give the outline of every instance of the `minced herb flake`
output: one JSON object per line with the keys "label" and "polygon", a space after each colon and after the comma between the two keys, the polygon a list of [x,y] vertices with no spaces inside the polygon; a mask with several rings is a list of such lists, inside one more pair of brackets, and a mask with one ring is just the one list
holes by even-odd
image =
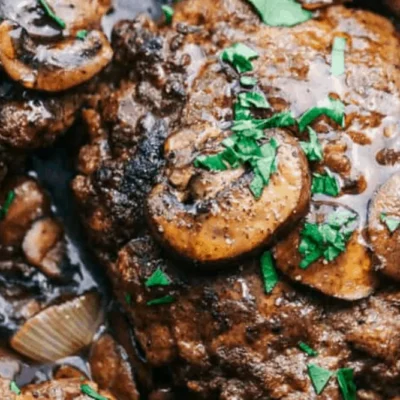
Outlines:
{"label": "minced herb flake", "polygon": [[262,255],[261,260],[261,270],[264,283],[265,292],[268,294],[271,293],[278,282],[278,277],[271,252],[267,251]]}
{"label": "minced herb flake", "polygon": [[238,100],[241,107],[246,108],[254,107],[260,109],[269,109],[270,105],[268,101],[263,93],[255,92],[243,92],[238,95]]}
{"label": "minced herb flake", "polygon": [[354,382],[354,370],[350,368],[342,368],[337,371],[337,378],[340,389],[344,400],[357,400],[357,390],[356,386]]}
{"label": "minced herb flake", "polygon": [[173,8],[167,5],[162,5],[162,7],[161,7],[163,12],[166,24],[170,25],[172,23],[174,12]]}
{"label": "minced herb flake", "polygon": [[98,400],[110,400],[96,392],[90,385],[86,384],[82,384],[81,387],[81,392],[86,395],[93,399]]}
{"label": "minced herb flake", "polygon": [[312,12],[303,9],[299,3],[294,0],[248,0],[250,4],[252,4],[257,11],[264,23],[270,26],[284,26],[291,27],[307,21],[312,18]]}
{"label": "minced herb flake", "polygon": [[251,87],[255,86],[257,83],[257,79],[253,77],[246,76],[242,76],[240,79],[240,84],[244,86]]}
{"label": "minced herb flake", "polygon": [[393,217],[389,216],[385,213],[381,213],[380,219],[387,227],[391,233],[394,233],[400,226],[400,218],[398,217]]}
{"label": "minced herb flake", "polygon": [[345,106],[340,100],[329,97],[323,101],[319,103],[319,105],[308,110],[299,118],[298,123],[299,129],[301,133],[316,119],[323,115],[325,115],[342,127],[344,127],[345,119]]}
{"label": "minced herb flake", "polygon": [[16,393],[14,394],[19,395],[21,394],[21,390],[20,389],[16,383],[15,381],[11,381],[10,384],[9,388],[11,392]]}
{"label": "minced herb flake", "polygon": [[330,196],[337,197],[340,193],[340,187],[338,182],[336,178],[327,169],[325,174],[314,173],[313,176],[312,186],[311,190],[313,194],[324,194]]}
{"label": "minced herb flake", "polygon": [[54,20],[62,29],[65,29],[66,27],[66,22],[56,15],[46,0],[38,0],[41,5],[48,16]]}
{"label": "minced herb flake", "polygon": [[167,275],[159,268],[157,268],[155,272],[146,280],[145,285],[146,287],[163,286],[168,286],[172,283],[171,282]]}
{"label": "minced herb flake", "polygon": [[318,139],[317,133],[310,127],[308,127],[309,135],[309,142],[303,142],[305,141],[300,142],[300,144],[309,161],[315,162],[324,160],[323,159],[323,150],[321,144]]}
{"label": "minced herb flake", "polygon": [[0,209],[0,220],[3,220],[6,216],[16,196],[14,191],[12,190],[8,192],[6,199],[3,205]]}
{"label": "minced herb flake", "polygon": [[238,43],[224,50],[221,55],[221,59],[225,62],[229,63],[236,69],[238,73],[243,73],[248,72],[253,70],[253,65],[250,60],[257,58],[259,56],[258,53],[249,47],[241,43]]}
{"label": "minced herb flake", "polygon": [[315,391],[318,395],[321,394],[327,385],[333,374],[333,373],[328,370],[325,369],[314,364],[309,364],[307,367],[309,376],[310,378]]}
{"label": "minced herb flake", "polygon": [[76,35],[77,38],[81,40],[84,40],[87,36],[88,35],[88,31],[86,30],[79,30]]}
{"label": "minced herb flake", "polygon": [[346,42],[346,38],[340,37],[335,37],[332,48],[332,58],[331,71],[332,75],[337,76],[344,74],[345,70],[345,56]]}
{"label": "minced herb flake", "polygon": [[175,300],[175,298],[173,296],[167,295],[166,296],[156,299],[147,302],[148,307],[149,306],[160,305],[173,303]]}
{"label": "minced herb flake", "polygon": [[313,349],[305,343],[300,341],[298,345],[301,350],[308,355],[314,357],[318,355],[318,352]]}

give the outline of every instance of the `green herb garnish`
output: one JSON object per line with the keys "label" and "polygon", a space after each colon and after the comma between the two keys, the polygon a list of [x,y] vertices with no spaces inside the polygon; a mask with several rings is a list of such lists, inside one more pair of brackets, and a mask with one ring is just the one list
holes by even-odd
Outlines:
{"label": "green herb garnish", "polygon": [[345,70],[345,54],[346,42],[346,38],[340,37],[335,37],[332,48],[332,60],[331,71],[332,75],[337,76],[344,74]]}
{"label": "green herb garnish", "polygon": [[324,194],[330,196],[337,197],[340,193],[340,187],[338,182],[336,178],[331,174],[329,170],[327,170],[326,174],[322,174],[314,173],[313,176],[312,186],[311,190],[313,194]]}
{"label": "green herb garnish", "polygon": [[300,142],[300,144],[309,161],[322,161],[323,159],[323,150],[321,144],[318,139],[317,133],[310,127],[308,127],[310,141],[308,142]]}
{"label": "green herb garnish", "polygon": [[381,214],[380,218],[383,223],[385,223],[390,232],[390,233],[394,233],[400,226],[400,218],[396,217],[392,217],[388,216],[384,213],[381,213]]}
{"label": "green herb garnish", "polygon": [[302,9],[301,5],[294,0],[247,0],[254,6],[264,23],[271,26],[286,26],[290,27],[304,22],[312,18],[312,12]]}
{"label": "green herb garnish", "polygon": [[174,11],[173,8],[167,5],[162,5],[162,7],[161,7],[163,12],[166,24],[168,24],[168,25],[172,23]]}
{"label": "green herb garnish", "polygon": [[309,364],[307,367],[309,376],[310,378],[315,391],[318,395],[321,394],[327,385],[329,381],[333,374],[333,373],[328,370],[325,369],[314,364]]}
{"label": "green herb garnish", "polygon": [[54,20],[62,29],[65,29],[66,27],[66,23],[61,18],[57,16],[49,5],[46,0],[38,0],[41,5],[48,16]]}
{"label": "green herb garnish", "polygon": [[12,190],[8,192],[6,199],[3,205],[0,209],[0,220],[3,220],[6,216],[16,196],[14,191]]}
{"label": "green herb garnish", "polygon": [[255,92],[244,92],[239,94],[238,98],[240,106],[244,108],[248,108],[253,107],[261,109],[269,109],[270,105],[267,100],[264,94],[263,93]]}
{"label": "green herb garnish", "polygon": [[304,227],[300,234],[301,238],[299,247],[299,251],[303,258],[299,266],[303,269],[307,269],[310,265],[319,259],[323,257],[326,261],[330,262],[337,258],[341,253],[345,251],[347,243],[356,227],[354,223],[357,218],[356,214],[347,210],[334,212],[329,218],[327,222],[321,224],[309,223],[305,223]]}
{"label": "green herb garnish", "polygon": [[313,349],[305,343],[300,341],[298,345],[301,350],[308,355],[314,357],[318,355],[318,352]]}
{"label": "green herb garnish", "polygon": [[221,55],[221,59],[225,62],[229,63],[236,69],[238,73],[243,73],[248,72],[253,70],[253,66],[251,60],[258,57],[258,53],[249,47],[240,43],[238,43],[224,50]]}
{"label": "green herb garnish", "polygon": [[328,97],[317,106],[310,109],[303,114],[300,118],[298,122],[300,132],[303,132],[306,128],[309,125],[316,119],[323,115],[325,115],[331,119],[342,127],[344,127],[345,119],[345,107],[343,103],[339,100]]}
{"label": "green herb garnish", "polygon": [[171,284],[171,282],[167,275],[159,268],[157,268],[155,272],[146,280],[145,285],[146,287],[163,286],[167,286]]}
{"label": "green herb garnish", "polygon": [[125,296],[125,300],[126,304],[131,305],[132,299],[132,295],[130,293],[126,293]]}
{"label": "green herb garnish", "polygon": [[261,260],[261,268],[265,291],[267,294],[271,293],[278,282],[278,276],[274,264],[273,258],[271,252],[267,251],[262,255]]}
{"label": "green herb garnish", "polygon": [[88,35],[88,31],[86,30],[79,30],[76,35],[77,38],[81,40],[84,40],[87,36]]}
{"label": "green herb garnish", "polygon": [[356,400],[357,396],[357,390],[356,386],[354,382],[354,373],[353,369],[349,368],[342,368],[337,371],[337,378],[340,389],[344,400]]}
{"label": "green herb garnish", "polygon": [[252,87],[256,85],[257,83],[257,79],[253,77],[246,76],[242,76],[240,79],[240,81],[241,85],[249,87]]}
{"label": "green herb garnish", "polygon": [[233,127],[231,129],[232,131],[237,132],[248,130],[259,130],[283,127],[287,127],[295,125],[296,121],[290,112],[281,112],[283,113],[278,113],[267,119],[251,119],[238,121],[234,121]]}
{"label": "green herb garnish", "polygon": [[16,383],[15,381],[11,381],[10,384],[9,388],[11,392],[16,393],[14,394],[19,395],[21,394],[21,390],[20,389]]}
{"label": "green herb garnish", "polygon": [[166,295],[166,296],[156,299],[147,302],[148,307],[149,306],[158,305],[169,304],[174,302],[175,300],[175,298],[170,295]]}
{"label": "green herb garnish", "polygon": [[81,392],[86,395],[93,399],[98,400],[110,400],[96,392],[90,385],[86,384],[82,384],[81,387]]}

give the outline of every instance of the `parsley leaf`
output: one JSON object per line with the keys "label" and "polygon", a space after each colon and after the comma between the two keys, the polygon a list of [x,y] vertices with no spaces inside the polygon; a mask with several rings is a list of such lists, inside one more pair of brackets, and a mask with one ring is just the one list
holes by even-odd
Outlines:
{"label": "parsley leaf", "polygon": [[249,47],[240,43],[238,43],[226,49],[222,52],[221,59],[225,62],[229,63],[236,69],[238,73],[243,73],[248,72],[253,70],[253,66],[251,60],[258,57],[258,53]]}
{"label": "parsley leaf", "polygon": [[313,176],[312,186],[311,190],[313,194],[324,194],[330,196],[337,197],[340,192],[340,187],[338,182],[336,178],[327,170],[327,174],[322,174],[314,173]]}
{"label": "parsley leaf", "polygon": [[319,395],[323,392],[333,374],[333,373],[325,369],[314,364],[309,364],[307,367],[309,376],[316,393]]}
{"label": "parsley leaf", "polygon": [[240,106],[246,108],[253,107],[261,109],[269,109],[270,105],[267,100],[264,94],[263,93],[255,92],[244,92],[239,94],[238,98]]}
{"label": "parsley leaf", "polygon": [[6,216],[16,196],[14,191],[12,190],[8,192],[6,199],[3,205],[0,209],[0,220],[3,220]]}
{"label": "parsley leaf", "polygon": [[125,302],[129,305],[131,305],[132,299],[132,295],[130,293],[126,293],[125,296]]}
{"label": "parsley leaf", "polygon": [[384,213],[381,213],[381,214],[380,218],[383,223],[385,223],[390,232],[390,233],[394,233],[400,226],[400,218],[396,217],[392,217],[388,216]]}
{"label": "parsley leaf", "polygon": [[287,127],[295,125],[296,121],[290,112],[283,112],[272,115],[274,116],[267,119],[256,119],[238,120],[240,121],[235,120],[231,130],[235,132],[239,132],[247,130],[255,130],[266,129],[283,127]]}
{"label": "parsley leaf", "polygon": [[46,0],[39,0],[39,2],[48,16],[54,20],[62,29],[65,29],[66,27],[66,23],[61,18],[56,15]]}
{"label": "parsley leaf", "polygon": [[173,8],[167,5],[162,5],[162,7],[161,7],[163,12],[166,24],[168,24],[168,25],[172,23],[173,16],[174,12]]}
{"label": "parsley leaf", "polygon": [[96,392],[90,385],[86,384],[82,384],[81,387],[81,392],[86,395],[93,399],[98,400],[110,400]]}
{"label": "parsley leaf", "polygon": [[11,381],[10,384],[9,388],[11,392],[16,393],[14,394],[19,395],[21,394],[21,390],[20,389],[16,383],[15,381]]}
{"label": "parsley leaf", "polygon": [[332,75],[337,76],[344,74],[345,70],[345,54],[346,42],[346,38],[340,37],[335,37],[332,48],[332,58],[331,71]]}
{"label": "parsley leaf", "polygon": [[273,259],[270,251],[266,251],[262,256],[261,259],[261,268],[264,284],[265,291],[267,294],[271,293],[278,282],[278,276],[275,268]]}
{"label": "parsley leaf", "polygon": [[158,305],[169,304],[174,302],[175,300],[175,298],[169,295],[166,295],[166,296],[149,301],[147,303],[148,306]]}
{"label": "parsley leaf", "polygon": [[254,6],[264,23],[271,26],[286,26],[290,27],[304,22],[312,18],[312,12],[302,9],[301,5],[294,0],[247,0]]}
{"label": "parsley leaf", "polygon": [[300,341],[298,345],[300,349],[308,355],[314,357],[318,355],[318,352],[313,349],[305,343]]}
{"label": "parsley leaf", "polygon": [[194,166],[198,168],[204,168],[209,170],[218,171],[223,171],[227,169],[227,167],[224,162],[223,158],[220,153],[218,154],[208,156],[202,155],[198,156],[194,161]]}
{"label": "parsley leaf", "polygon": [[340,389],[344,400],[356,400],[357,396],[357,390],[356,386],[354,382],[354,373],[353,369],[349,368],[342,368],[337,371],[337,378]]}
{"label": "parsley leaf", "polygon": [[79,30],[76,35],[77,38],[81,40],[84,40],[87,36],[88,35],[88,31],[86,30]]}
{"label": "parsley leaf", "polygon": [[155,272],[146,280],[145,285],[146,287],[163,286],[168,286],[172,283],[171,282],[167,275],[159,268],[157,268]]}
{"label": "parsley leaf", "polygon": [[246,76],[242,76],[240,79],[240,84],[244,86],[248,86],[251,87],[256,85],[257,83],[257,79],[253,77]]}
{"label": "parsley leaf", "polygon": [[322,102],[321,101],[319,105],[308,110],[301,116],[298,122],[300,132],[303,132],[308,125],[309,125],[316,119],[323,115],[325,115],[334,121],[342,127],[344,127],[345,119],[345,106],[340,100],[329,97]]}
{"label": "parsley leaf", "polygon": [[337,211],[330,215],[326,223],[319,224],[305,223],[304,227],[300,234],[301,238],[299,249],[299,253],[304,257],[299,265],[301,269],[306,269],[314,262],[323,257],[326,261],[330,262],[337,258],[346,249],[346,245],[356,227],[354,223],[357,219],[357,214],[347,211]]}
{"label": "parsley leaf", "polygon": [[300,144],[309,161],[322,161],[323,159],[323,152],[321,144],[318,139],[318,137],[315,131],[310,127],[308,127],[310,141],[308,142],[300,142]]}

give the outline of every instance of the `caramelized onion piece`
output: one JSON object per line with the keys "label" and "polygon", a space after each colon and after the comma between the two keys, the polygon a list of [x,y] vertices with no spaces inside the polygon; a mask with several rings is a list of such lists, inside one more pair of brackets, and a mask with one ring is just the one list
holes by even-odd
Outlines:
{"label": "caramelized onion piece", "polygon": [[[260,199],[256,200],[248,187],[254,176],[242,169],[241,176],[236,176],[237,170],[218,172],[199,171],[199,175],[194,175],[188,187],[189,195],[175,189],[166,181],[154,187],[147,201],[148,218],[154,234],[167,248],[187,259],[204,264],[209,263],[224,262],[249,253],[269,243],[278,232],[296,222],[307,213],[310,195],[310,182],[307,161],[296,140],[285,132],[277,130],[273,133],[278,142],[277,159],[278,171],[272,175],[269,183],[264,189]],[[218,179],[219,174],[225,175],[224,179]],[[185,203],[185,196],[191,200]],[[186,169],[193,168],[191,164]],[[218,184],[218,190],[213,187]]]}
{"label": "caramelized onion piece", "polygon": [[[332,261],[328,262],[321,257],[304,269],[299,266],[303,258],[299,250],[301,239],[301,232],[304,226],[303,224],[297,228],[285,239],[279,242],[274,249],[274,254],[278,268],[293,280],[318,290],[327,295],[350,301],[364,298],[373,293],[377,283],[373,270],[373,265],[371,257],[366,246],[362,244],[361,232],[357,228],[358,218],[352,224],[354,231],[346,244],[345,251]],[[311,210],[305,221],[312,224],[326,222],[335,211],[342,212],[352,211],[350,209],[331,203],[315,202],[311,205]]]}
{"label": "caramelized onion piece", "polygon": [[0,61],[5,71],[11,78],[27,88],[52,92],[63,91],[86,82],[99,72],[111,61],[113,53],[105,35],[99,31],[92,31],[82,40],[73,37],[51,44],[36,44],[21,27],[9,21],[4,21],[0,26]]}
{"label": "caramelized onion piece", "polygon": [[59,305],[51,306],[28,320],[12,338],[11,343],[12,348],[18,352],[36,361],[43,362],[51,362],[74,354],[90,344],[103,319],[103,313],[101,308],[99,296],[95,293],[89,293]]}
{"label": "caramelized onion piece", "polygon": [[52,218],[44,218],[35,222],[25,236],[22,246],[25,255],[29,263],[36,266],[46,275],[50,277],[59,277],[61,273],[60,265],[65,253],[65,244],[62,226]]}

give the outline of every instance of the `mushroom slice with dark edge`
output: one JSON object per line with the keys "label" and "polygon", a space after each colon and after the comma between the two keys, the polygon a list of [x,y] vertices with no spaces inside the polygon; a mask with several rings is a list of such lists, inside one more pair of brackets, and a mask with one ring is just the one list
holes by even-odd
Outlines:
{"label": "mushroom slice with dark edge", "polygon": [[384,274],[397,280],[400,280],[400,173],[395,173],[387,182],[382,185],[376,193],[371,203],[369,210],[369,214],[368,231],[371,244],[375,255],[379,261],[381,269]]}
{"label": "mushroom slice with dark edge", "polygon": [[[166,180],[154,187],[148,198],[147,204],[148,218],[154,234],[165,246],[186,259],[201,263],[216,263],[230,260],[249,253],[269,243],[278,231],[298,221],[307,211],[310,193],[310,182],[307,161],[296,139],[281,130],[269,131],[279,144],[277,152],[277,172],[272,174],[269,184],[264,187],[261,197],[257,200],[250,191],[249,186],[253,178],[253,173],[242,168],[241,176],[237,176],[234,170],[211,172],[200,170],[191,179],[185,193],[176,191]],[[220,173],[230,175],[224,180],[217,179]],[[190,198],[189,205],[183,200],[185,196]],[[212,186],[218,181],[218,190]],[[212,190],[208,191],[206,187],[207,182]],[[199,185],[199,177],[203,176]],[[191,164],[186,169],[193,168]]]}
{"label": "mushroom slice with dark edge", "polygon": [[[337,204],[325,202],[313,202],[309,213],[304,222],[285,239],[278,243],[274,249],[274,253],[277,267],[293,280],[318,290],[330,296],[346,300],[357,300],[368,296],[375,290],[376,280],[373,270],[373,263],[367,248],[361,243],[362,239],[359,227],[359,217],[353,210]],[[305,239],[308,235],[306,231],[314,235],[314,241]]]}
{"label": "mushroom slice with dark edge", "polygon": [[29,36],[25,30],[18,25],[9,21],[4,21],[0,26],[0,61],[5,71],[11,78],[27,88],[52,92],[63,91],[83,83],[87,81],[102,70],[112,59],[113,52],[104,34],[96,30],[89,32],[85,38],[81,39],[73,37],[55,43],[45,44],[37,44]]}

